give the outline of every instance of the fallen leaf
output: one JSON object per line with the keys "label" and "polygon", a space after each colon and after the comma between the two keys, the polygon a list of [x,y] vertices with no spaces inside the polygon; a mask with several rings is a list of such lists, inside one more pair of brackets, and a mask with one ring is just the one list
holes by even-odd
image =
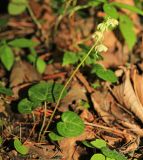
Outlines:
{"label": "fallen leaf", "polygon": [[18,61],[16,62],[15,63],[15,64],[12,70],[10,77],[10,87],[14,87],[24,83],[27,82],[39,81],[41,78],[40,74],[37,72],[33,66],[25,61]]}
{"label": "fallen leaf", "polygon": [[135,92],[137,97],[138,97],[140,102],[141,102],[141,103],[143,107],[143,76],[138,74],[136,69],[134,69],[133,72],[132,79],[134,87]]}
{"label": "fallen leaf", "polygon": [[[59,142],[60,147],[62,151],[64,159],[66,160],[70,160],[74,159],[75,160],[79,160],[79,158],[82,154],[86,154],[84,153],[85,151],[83,153],[79,153],[77,149],[76,150],[77,146],[76,142],[82,141],[95,138],[95,134],[92,130],[88,130],[86,129],[84,133],[81,135],[77,137],[71,138],[65,138]],[[83,151],[82,149],[81,152]]]}
{"label": "fallen leaf", "polygon": [[125,71],[125,81],[120,86],[114,87],[113,91],[115,96],[119,103],[126,107],[128,110],[132,112],[143,122],[143,107],[135,93],[133,87],[131,83],[130,76],[130,70],[126,70],[128,71]]}

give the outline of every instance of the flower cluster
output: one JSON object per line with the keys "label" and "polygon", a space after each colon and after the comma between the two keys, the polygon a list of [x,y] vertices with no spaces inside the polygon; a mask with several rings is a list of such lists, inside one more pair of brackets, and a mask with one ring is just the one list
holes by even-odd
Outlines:
{"label": "flower cluster", "polygon": [[115,19],[108,17],[107,17],[104,22],[100,23],[97,27],[97,31],[95,32],[94,37],[96,40],[97,46],[96,44],[95,51],[98,52],[105,52],[109,49],[104,45],[102,43],[102,41],[104,37],[104,32],[109,30],[110,28],[114,28],[118,25],[118,21]]}

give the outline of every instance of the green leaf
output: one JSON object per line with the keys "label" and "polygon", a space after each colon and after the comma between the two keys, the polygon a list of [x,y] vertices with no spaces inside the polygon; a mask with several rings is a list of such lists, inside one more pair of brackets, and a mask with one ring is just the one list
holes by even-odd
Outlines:
{"label": "green leaf", "polygon": [[119,27],[122,34],[125,39],[125,40],[127,43],[129,48],[132,49],[134,45],[136,42],[137,38],[133,28],[133,24],[129,17],[125,15],[120,15],[119,18],[120,24],[119,22]]}
{"label": "green leaf", "polygon": [[53,132],[50,132],[49,134],[49,138],[54,141],[58,141],[63,139],[65,137],[60,136],[57,134]]}
{"label": "green leaf", "polygon": [[4,94],[8,96],[12,96],[13,94],[12,90],[10,88],[6,88],[6,87],[0,85],[0,94]]}
{"label": "green leaf", "polygon": [[[34,101],[43,102],[45,101],[50,102],[54,102],[58,100],[56,99],[58,99],[63,88],[63,85],[56,83],[55,84],[50,82],[48,83],[44,82],[40,82],[42,83],[39,83],[33,86],[28,90],[28,94],[31,101],[36,102]],[[62,96],[63,99],[67,93],[67,91],[65,90]]]}
{"label": "green leaf", "polygon": [[35,64],[37,57],[37,55],[29,54],[27,57],[28,61]]}
{"label": "green leaf", "polygon": [[14,15],[18,15],[24,12],[25,11],[27,6],[26,5],[21,3],[22,4],[18,3],[11,3],[13,2],[9,3],[8,8],[9,15],[10,14],[16,16]]}
{"label": "green leaf", "polygon": [[70,111],[65,112],[63,113],[61,118],[62,120],[62,122],[58,122],[57,125],[57,130],[60,135],[64,137],[73,137],[78,136],[84,132],[84,123],[80,117],[75,113]]}
{"label": "green leaf", "polygon": [[46,69],[46,65],[45,61],[39,58],[38,58],[36,62],[36,67],[39,73],[42,73],[40,74],[44,73],[45,69]]}
{"label": "green leaf", "polygon": [[143,11],[138,8],[137,7],[126,4],[117,2],[114,2],[110,3],[110,5],[115,6],[119,8],[122,8],[127,9],[138,14],[143,15]]}
{"label": "green leaf", "polygon": [[95,73],[98,77],[106,81],[108,81],[112,83],[116,82],[117,80],[117,78],[113,71],[109,70],[110,69],[106,70],[102,67],[103,66],[99,64],[95,64],[91,72],[91,73]]}
{"label": "green leaf", "polygon": [[107,3],[106,2],[103,6],[103,9],[106,14],[111,17],[116,19],[120,16],[119,15],[115,7]]}
{"label": "green leaf", "polygon": [[102,3],[106,3],[108,1],[106,0],[95,0],[97,1],[93,0],[89,0],[88,3],[90,6],[95,7]]}
{"label": "green leaf", "polygon": [[3,142],[3,139],[0,135],[0,146],[1,146]]}
{"label": "green leaf", "polygon": [[18,4],[25,5],[28,3],[28,0],[11,0],[11,4],[12,3]]}
{"label": "green leaf", "polygon": [[7,24],[9,19],[7,18],[1,18],[0,21],[0,27],[4,27],[8,25]]}
{"label": "green leaf", "polygon": [[91,143],[85,140],[86,141],[82,141],[83,144],[87,147],[91,148],[95,148]]}
{"label": "green leaf", "polygon": [[62,64],[63,66],[71,64],[76,64],[77,63],[79,59],[78,60],[78,55],[77,54],[73,52],[68,51],[64,53],[63,62]]}
{"label": "green leaf", "polygon": [[3,64],[8,71],[10,71],[12,66],[13,66],[14,60],[14,56],[12,51],[10,47],[6,45],[3,45],[0,49],[0,57]]}
{"label": "green leaf", "polygon": [[18,104],[18,111],[23,114],[30,114],[32,112],[33,104],[33,103],[26,98],[22,99]]}
{"label": "green leaf", "polygon": [[90,160],[105,160],[105,156],[102,154],[94,154],[91,158]]}
{"label": "green leaf", "polygon": [[24,155],[28,154],[29,150],[24,144],[23,146],[19,139],[16,138],[14,141],[14,146],[17,152],[18,152],[23,155]]}
{"label": "green leaf", "polygon": [[115,150],[111,150],[107,147],[102,147],[104,148],[101,148],[102,153],[106,156],[113,159],[118,160],[127,160],[127,158],[123,155],[119,153]]}
{"label": "green leaf", "polygon": [[95,148],[101,149],[102,147],[106,147],[106,142],[104,140],[100,139],[95,139],[97,140],[93,141],[90,142],[92,146],[97,147]]}
{"label": "green leaf", "polygon": [[112,158],[106,157],[106,160],[114,160],[116,159]]}
{"label": "green leaf", "polygon": [[17,38],[19,39],[15,39],[9,42],[8,41],[8,45],[10,45],[14,47],[24,48],[28,48],[37,46],[38,44],[38,43],[33,41],[29,39],[23,38]]}

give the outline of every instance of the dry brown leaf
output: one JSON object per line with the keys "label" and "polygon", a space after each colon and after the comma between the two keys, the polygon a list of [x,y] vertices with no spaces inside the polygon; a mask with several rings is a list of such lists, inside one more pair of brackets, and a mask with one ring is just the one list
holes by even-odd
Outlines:
{"label": "dry brown leaf", "polygon": [[61,105],[59,109],[59,110],[63,112],[64,111],[68,110],[68,106],[74,101],[82,100],[87,101],[86,92],[84,88],[84,87],[81,86],[78,82],[74,82],[71,86],[71,88],[65,98],[62,100]]}
{"label": "dry brown leaf", "polygon": [[127,141],[128,140],[125,145],[121,148],[122,153],[126,154],[133,153],[138,149],[140,141],[140,137],[136,135],[132,135],[129,137],[128,137]]}
{"label": "dry brown leaf", "polygon": [[75,160],[79,160],[79,157],[83,154],[86,154],[82,152],[84,151],[82,149],[80,154],[76,148],[77,147],[76,145],[76,141],[82,141],[95,138],[95,135],[93,131],[88,129],[86,129],[84,133],[78,137],[70,138],[65,138],[59,142],[60,147],[62,151],[64,159],[66,160],[70,160],[74,159]]}
{"label": "dry brown leaf", "polygon": [[134,87],[135,92],[137,97],[139,98],[139,100],[143,106],[143,76],[138,74],[136,69],[134,69],[132,79]]}
{"label": "dry brown leaf", "polygon": [[120,102],[119,103],[125,106],[128,110],[132,112],[143,122],[143,107],[135,93],[131,83],[130,76],[130,70],[126,70],[128,71],[125,71],[125,82],[121,85],[116,87],[115,86],[113,90],[115,97],[116,95],[116,99]]}
{"label": "dry brown leaf", "polygon": [[112,116],[112,114],[104,109],[102,107],[100,101],[98,104],[97,98],[98,100],[97,95],[95,92],[91,94],[91,98],[94,108],[97,112],[107,124],[109,124],[115,120],[114,116]]}
{"label": "dry brown leaf", "polygon": [[15,64],[12,70],[10,77],[10,87],[14,87],[24,83],[27,82],[39,81],[41,78],[40,74],[37,72],[33,66],[25,61],[18,61],[16,62],[15,63]]}

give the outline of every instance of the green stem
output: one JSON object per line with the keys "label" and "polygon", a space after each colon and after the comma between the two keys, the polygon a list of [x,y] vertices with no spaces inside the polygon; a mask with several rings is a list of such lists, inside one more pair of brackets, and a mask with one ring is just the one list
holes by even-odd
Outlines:
{"label": "green stem", "polygon": [[27,4],[27,8],[30,15],[34,23],[37,25],[38,29],[41,29],[41,25],[38,21],[33,12],[29,4]]}
{"label": "green stem", "polygon": [[67,81],[62,90],[59,97],[53,112],[45,129],[45,130],[42,135],[41,138],[42,139],[49,127],[54,116],[57,109],[59,105],[63,94],[68,85],[71,81],[72,79],[75,75],[79,69],[82,65],[93,50],[97,44],[99,42],[97,41],[91,48],[83,59],[78,65],[75,70],[74,70],[72,74]]}

